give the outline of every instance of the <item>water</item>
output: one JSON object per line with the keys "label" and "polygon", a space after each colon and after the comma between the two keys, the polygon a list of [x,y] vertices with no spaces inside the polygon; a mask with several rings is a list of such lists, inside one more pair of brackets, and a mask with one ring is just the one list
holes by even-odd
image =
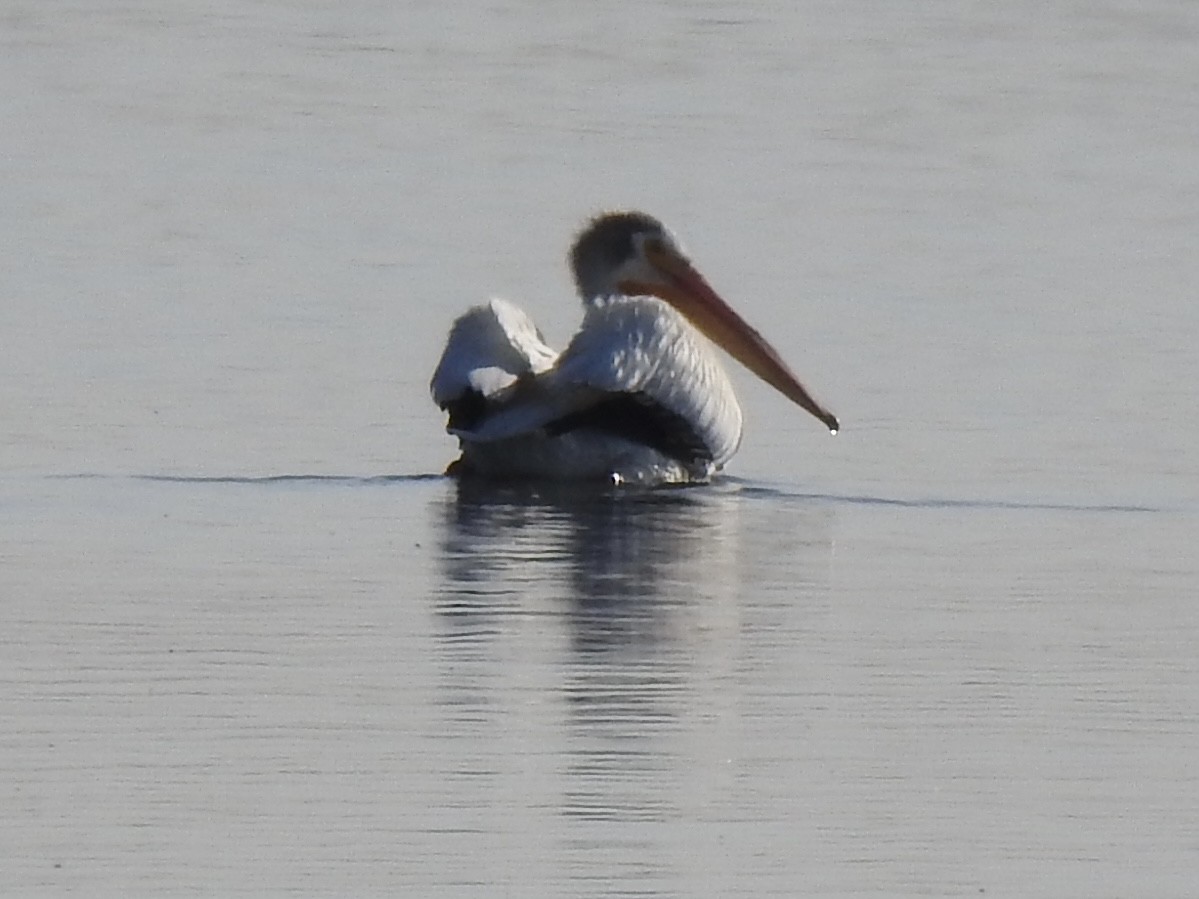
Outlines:
{"label": "water", "polygon": [[[1186,3],[915,4],[609,3],[590,6],[244,3],[209,0],[166,9],[143,3],[10,4],[0,20],[3,277],[0,434],[0,890],[9,894],[361,894],[561,896],[1191,895],[1199,862],[1197,527],[1195,383],[1199,101],[1191,88],[1199,13]],[[773,341],[845,426],[835,439],[738,370],[747,436],[725,479],[709,488],[652,492],[460,488],[436,475],[453,454],[425,388],[450,319],[492,292],[520,301],[560,345],[578,319],[563,260],[571,232],[596,207],[639,205],[675,227],[710,280]]]}

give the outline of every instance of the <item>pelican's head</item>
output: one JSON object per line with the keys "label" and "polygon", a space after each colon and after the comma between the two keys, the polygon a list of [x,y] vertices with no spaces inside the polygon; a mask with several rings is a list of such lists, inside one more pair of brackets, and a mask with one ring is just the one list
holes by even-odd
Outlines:
{"label": "pelican's head", "polygon": [[[658,248],[668,248],[676,257],[683,258],[683,253],[666,227],[655,218],[640,212],[625,211],[602,214],[591,220],[579,235],[571,250],[570,263],[578,291],[585,302],[612,295],[637,295],[650,293],[644,285],[668,283],[665,275],[651,262],[650,255]],[[639,289],[631,289],[633,284],[642,285]]]}
{"label": "pelican's head", "polygon": [[643,213],[628,211],[601,214],[588,223],[571,249],[570,262],[578,289],[585,302],[612,295],[651,295],[668,302],[709,338],[754,373],[825,424],[833,434],[840,428],[837,418],[812,398],[773,347],[719,296],[692,264],[668,229],[656,219]]}

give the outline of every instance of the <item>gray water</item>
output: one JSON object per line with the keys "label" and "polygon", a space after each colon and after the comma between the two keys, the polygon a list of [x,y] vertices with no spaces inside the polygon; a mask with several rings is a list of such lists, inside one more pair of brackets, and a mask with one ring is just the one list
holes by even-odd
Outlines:
{"label": "gray water", "polygon": [[[0,276],[0,891],[7,895],[832,896],[1191,896],[1199,885],[1198,418],[1199,95],[1194,91],[1199,9],[1189,2],[847,3],[326,3],[122,3],[9,3],[0,14]],[[711,281],[774,342],[845,425],[835,439],[742,371],[733,372],[747,415],[747,438],[724,479],[706,488],[647,492],[461,488],[438,475],[454,451],[425,387],[453,315],[494,293],[519,301],[560,344],[579,320],[563,260],[572,232],[595,209],[629,205],[672,224]]]}

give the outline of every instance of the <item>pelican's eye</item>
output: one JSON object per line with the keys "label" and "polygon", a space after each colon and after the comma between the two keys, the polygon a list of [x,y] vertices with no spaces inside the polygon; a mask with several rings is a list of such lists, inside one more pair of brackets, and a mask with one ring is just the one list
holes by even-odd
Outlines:
{"label": "pelican's eye", "polygon": [[665,241],[659,236],[653,235],[643,235],[639,242],[642,253],[648,257],[663,254],[667,249]]}

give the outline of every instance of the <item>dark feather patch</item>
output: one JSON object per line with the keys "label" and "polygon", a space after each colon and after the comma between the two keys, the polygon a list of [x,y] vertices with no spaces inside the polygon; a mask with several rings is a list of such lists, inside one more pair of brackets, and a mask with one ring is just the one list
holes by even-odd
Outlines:
{"label": "dark feather patch", "polygon": [[442,408],[450,415],[446,428],[460,430],[472,430],[483,421],[488,412],[488,401],[480,391],[468,389],[459,396],[443,404]]}
{"label": "dark feather patch", "polygon": [[712,462],[712,452],[685,418],[665,408],[646,395],[639,393],[621,393],[609,395],[591,406],[558,419],[548,424],[545,429],[551,437],[582,428],[604,432],[651,448],[688,466]]}

